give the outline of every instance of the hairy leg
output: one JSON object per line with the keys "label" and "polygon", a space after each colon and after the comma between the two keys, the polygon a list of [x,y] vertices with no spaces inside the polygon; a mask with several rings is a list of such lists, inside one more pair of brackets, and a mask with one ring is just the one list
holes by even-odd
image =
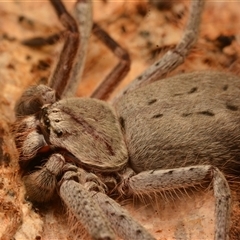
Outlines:
{"label": "hairy leg", "polygon": [[157,81],[166,76],[166,74],[172,71],[177,67],[184,62],[184,60],[189,53],[191,49],[194,45],[198,38],[198,33],[200,24],[202,9],[203,11],[204,0],[193,0],[191,6],[189,19],[185,30],[182,38],[175,48],[175,49],[169,51],[158,61],[151,66],[135,79],[117,96],[113,100],[113,102],[116,102],[118,98],[122,97],[124,95],[128,92],[138,88],[151,82]]}
{"label": "hairy leg", "polygon": [[89,233],[91,237],[95,240],[111,240],[115,239],[115,235],[113,231],[110,226],[110,224],[105,215],[101,209],[98,205],[92,198],[90,194],[81,184],[77,182],[77,173],[69,171],[65,173],[61,181],[60,186],[60,190],[59,192],[60,196],[68,208],[77,219],[85,226]]}
{"label": "hairy leg", "polygon": [[98,192],[99,193],[94,192],[90,192],[91,195],[93,199],[97,201],[99,205],[104,212],[111,223],[115,231],[122,239],[130,240],[137,240],[141,239],[148,240],[154,240],[155,238],[148,233],[146,229],[142,226],[135,220],[131,217],[129,213],[124,209],[116,202],[105,194]]}
{"label": "hairy leg", "polygon": [[124,181],[124,186],[121,186],[125,189],[128,189],[129,194],[142,195],[160,192],[161,191],[182,189],[199,185],[203,183],[210,182],[212,181],[215,200],[215,240],[227,240],[229,232],[231,197],[230,189],[227,181],[221,171],[217,168],[213,167],[209,165],[199,165],[201,166],[196,166],[172,169],[162,170],[152,170],[143,172],[129,178],[128,180]]}

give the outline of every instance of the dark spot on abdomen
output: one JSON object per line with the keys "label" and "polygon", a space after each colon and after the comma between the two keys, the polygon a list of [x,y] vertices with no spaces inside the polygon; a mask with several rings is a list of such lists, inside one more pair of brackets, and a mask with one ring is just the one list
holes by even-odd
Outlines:
{"label": "dark spot on abdomen", "polygon": [[238,110],[238,106],[232,105],[234,104],[226,103],[226,108],[229,110],[233,111],[237,111]]}
{"label": "dark spot on abdomen", "polygon": [[228,85],[224,85],[223,87],[223,91],[226,91],[228,89]]}
{"label": "dark spot on abdomen", "polygon": [[153,115],[152,118],[160,118],[164,115],[162,114],[155,114],[157,115]]}
{"label": "dark spot on abdomen", "polygon": [[208,116],[212,116],[216,115],[212,112],[208,110],[205,111],[197,112],[197,114],[200,114]]}
{"label": "dark spot on abdomen", "polygon": [[180,116],[185,117],[187,117],[192,115],[192,113],[184,113]]}
{"label": "dark spot on abdomen", "polygon": [[149,101],[148,104],[149,105],[150,105],[156,102],[157,100],[158,99],[153,99]]}
{"label": "dark spot on abdomen", "polygon": [[191,94],[197,91],[198,88],[197,87],[193,87],[188,93],[189,94]]}

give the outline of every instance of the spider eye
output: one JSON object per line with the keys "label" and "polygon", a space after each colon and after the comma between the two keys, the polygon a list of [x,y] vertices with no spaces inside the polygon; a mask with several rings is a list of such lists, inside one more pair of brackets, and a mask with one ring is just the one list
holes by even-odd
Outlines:
{"label": "spider eye", "polygon": [[58,136],[56,137],[61,137],[63,134],[64,133],[60,130],[55,130],[54,133]]}
{"label": "spider eye", "polygon": [[51,111],[53,112],[51,113],[58,113],[60,111],[56,109],[55,109]]}

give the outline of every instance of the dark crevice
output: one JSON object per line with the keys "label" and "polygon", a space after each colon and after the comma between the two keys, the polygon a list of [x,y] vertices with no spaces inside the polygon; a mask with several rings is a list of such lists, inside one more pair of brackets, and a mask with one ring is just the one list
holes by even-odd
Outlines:
{"label": "dark crevice", "polygon": [[121,116],[120,115],[119,120],[122,131],[125,131],[125,121],[123,117]]}

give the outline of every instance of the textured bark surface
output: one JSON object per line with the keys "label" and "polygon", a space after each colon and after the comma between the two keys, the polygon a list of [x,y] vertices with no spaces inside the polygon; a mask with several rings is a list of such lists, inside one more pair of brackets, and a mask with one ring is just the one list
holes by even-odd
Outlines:
{"label": "textured bark surface", "polygon": [[[5,240],[13,238],[18,239],[87,239],[84,230],[77,229],[73,219],[68,219],[64,209],[59,202],[46,204],[45,206],[33,206],[24,199],[24,189],[19,174],[17,154],[10,131],[10,126],[14,119],[13,109],[15,102],[26,87],[40,82],[45,84],[61,49],[61,43],[39,49],[32,49],[22,45],[21,40],[32,37],[50,35],[59,31],[61,26],[50,5],[47,1],[37,2],[14,2],[0,2],[0,86],[1,90],[0,103],[0,217],[1,221],[0,232],[0,239]],[[150,64],[178,42],[184,27],[187,18],[188,6],[185,2],[176,3],[166,10],[157,10],[141,0],[132,2],[116,1],[94,1],[94,19],[129,52],[132,60],[131,70],[120,87],[125,85],[139,74]],[[212,189],[204,192],[196,191],[178,194],[179,198],[172,200],[169,196],[167,201],[163,198],[157,199],[156,205],[148,201],[143,204],[129,201],[121,204],[158,239],[213,239],[214,207]],[[239,38],[240,21],[239,16],[240,2],[207,2],[205,8],[199,41],[184,64],[169,75],[184,71],[190,71],[204,69],[218,69],[239,74],[239,55],[240,51]],[[87,96],[117,62],[113,55],[92,35],[90,42],[86,67],[82,83],[78,92],[78,96]],[[230,239],[237,239],[240,234],[239,197],[236,192],[237,186],[233,190],[233,219]],[[69,10],[73,7],[73,2],[66,2]]]}

